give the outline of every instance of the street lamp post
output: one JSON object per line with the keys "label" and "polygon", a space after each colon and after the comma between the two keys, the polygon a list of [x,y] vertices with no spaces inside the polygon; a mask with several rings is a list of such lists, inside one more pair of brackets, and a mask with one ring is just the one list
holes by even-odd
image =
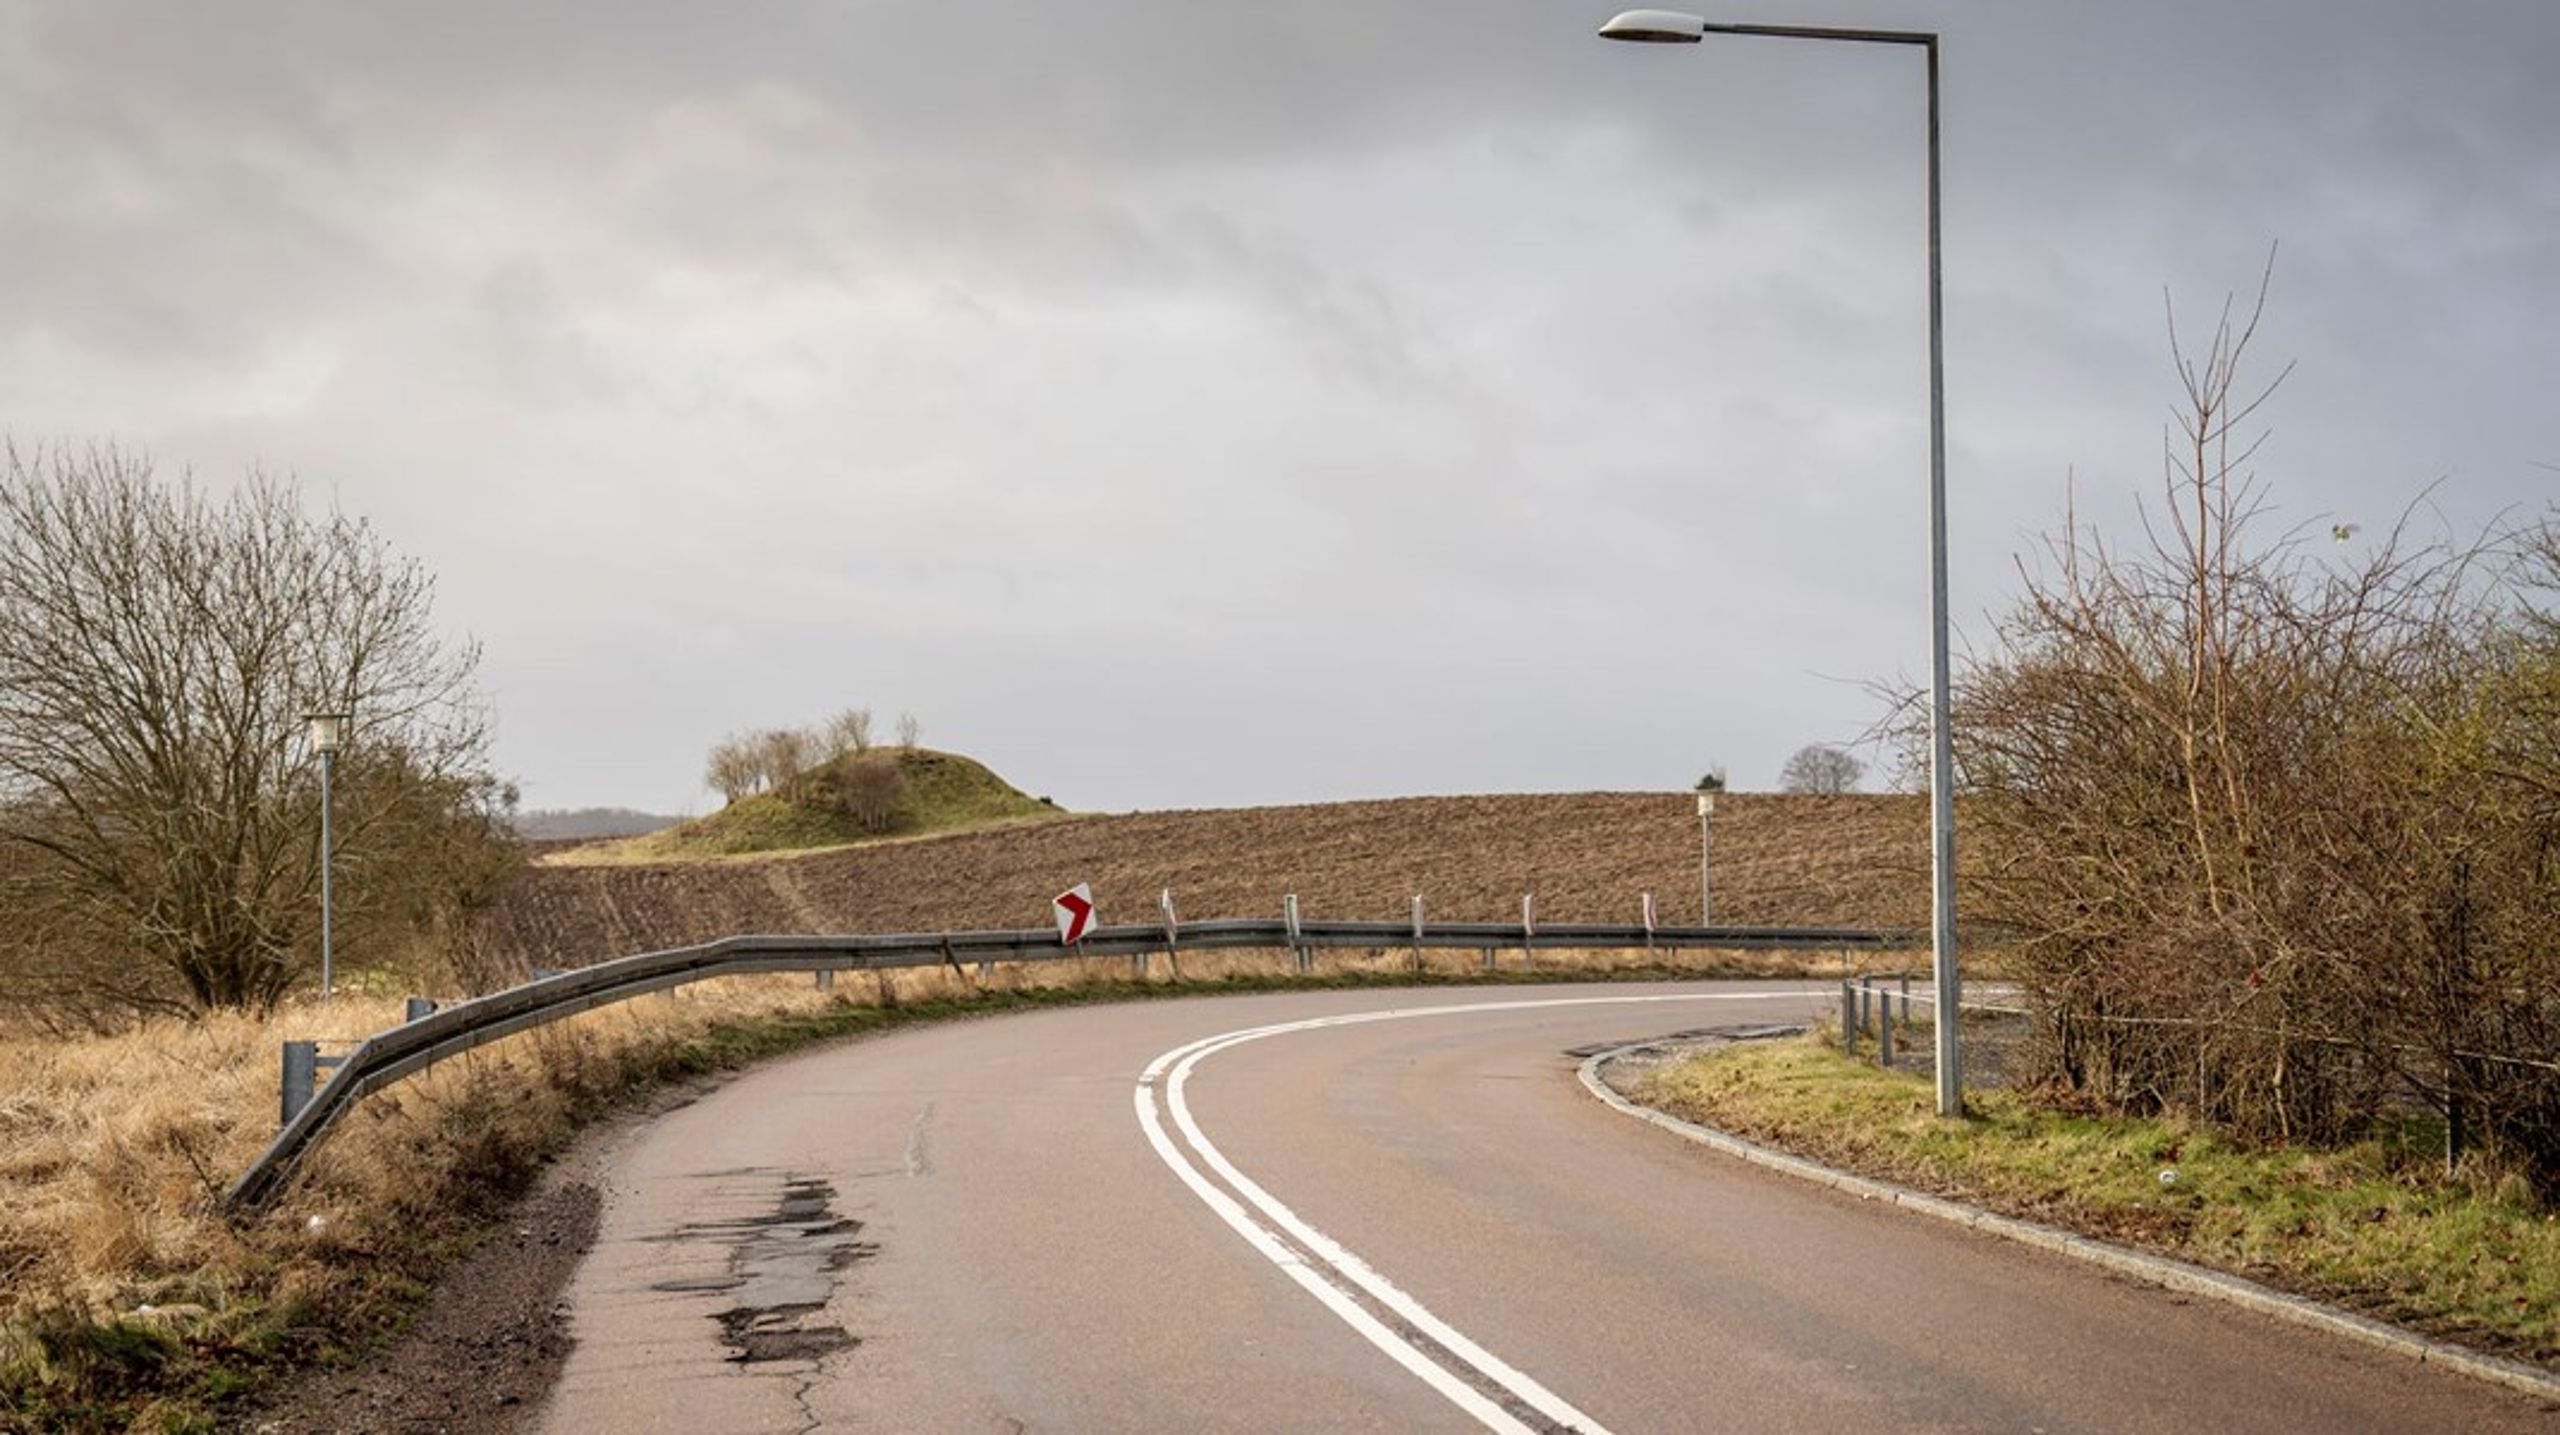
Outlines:
{"label": "street lamp post", "polygon": [[1598,32],[1605,39],[1656,43],[1697,43],[1709,34],[1914,46],[1922,51],[1926,70],[1928,329],[1930,385],[1931,740],[1930,761],[1932,888],[1932,935],[1938,1112],[1952,1117],[1963,1110],[1958,1028],[1961,992],[1957,961],[1952,739],[1950,721],[1949,581],[1947,548],[1940,156],[1939,37],[1935,32],[1719,23],[1689,13],[1633,9],[1611,19]]}
{"label": "street lamp post", "polygon": [[1710,925],[1712,921],[1711,892],[1711,817],[1714,807],[1714,794],[1710,791],[1700,791],[1697,796],[1697,809],[1701,824],[1701,925]]}
{"label": "street lamp post", "polygon": [[333,908],[332,878],[333,856],[331,789],[334,757],[344,743],[349,715],[344,713],[310,713],[307,718],[310,747],[320,761],[321,805],[320,844],[321,868],[321,929],[323,1000],[333,995]]}

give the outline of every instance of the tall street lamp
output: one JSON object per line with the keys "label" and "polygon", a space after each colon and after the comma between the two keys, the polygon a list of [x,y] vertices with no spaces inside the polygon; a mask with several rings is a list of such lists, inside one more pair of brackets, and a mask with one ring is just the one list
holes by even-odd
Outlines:
{"label": "tall street lamp", "polygon": [[1710,925],[1712,921],[1711,894],[1711,834],[1710,821],[1714,806],[1714,795],[1712,791],[1699,791],[1696,802],[1701,824],[1701,926]]}
{"label": "tall street lamp", "polygon": [[333,857],[331,789],[334,757],[344,744],[350,716],[344,713],[314,713],[307,715],[309,745],[320,761],[321,801],[320,855],[321,859],[321,927],[323,998],[328,1000],[333,993],[332,867]]}
{"label": "tall street lamp", "polygon": [[1947,550],[1940,169],[1939,36],[1934,32],[1747,24],[1713,23],[1696,14],[1650,9],[1622,12],[1600,28],[1602,38],[1651,43],[1698,43],[1708,34],[1838,41],[1918,47],[1926,67],[1928,327],[1930,385],[1931,743],[1932,930],[1938,1112],[1952,1117],[1963,1110],[1958,1034],[1960,987],[1957,962],[1952,740],[1950,722],[1949,582]]}

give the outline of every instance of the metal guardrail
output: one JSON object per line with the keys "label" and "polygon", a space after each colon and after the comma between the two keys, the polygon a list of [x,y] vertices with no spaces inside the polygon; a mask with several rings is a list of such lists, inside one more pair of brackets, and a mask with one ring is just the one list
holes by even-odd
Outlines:
{"label": "metal guardrail", "polygon": [[260,1207],[280,1190],[295,1163],[354,1103],[373,1091],[477,1046],[587,1010],[712,977],[767,972],[895,969],[1018,962],[1240,949],[1575,950],[1911,950],[1927,946],[1927,933],[1840,928],[1703,927],[1570,923],[1300,921],[1293,910],[1286,919],[1232,919],[1100,927],[1070,948],[1042,929],[887,935],[793,936],[743,934],[700,945],[630,956],[558,973],[434,1011],[362,1041],[337,1063],[334,1075],[288,1119],[272,1144],[227,1190],[224,1204],[235,1209]]}

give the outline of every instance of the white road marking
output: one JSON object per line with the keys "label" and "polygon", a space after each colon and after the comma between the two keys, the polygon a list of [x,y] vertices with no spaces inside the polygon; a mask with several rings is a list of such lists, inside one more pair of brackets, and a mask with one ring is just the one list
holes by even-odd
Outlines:
{"label": "white road marking", "polygon": [[1184,1089],[1195,1063],[1232,1047],[1276,1035],[1387,1020],[1560,1007],[1708,1001],[1804,1000],[1803,991],[1590,997],[1472,1003],[1343,1014],[1242,1029],[1195,1040],[1158,1055],[1144,1070],[1133,1093],[1138,1119],[1153,1149],[1184,1183],[1251,1245],[1370,1342],[1491,1430],[1531,1435],[1527,1426],[1372,1314],[1203,1174],[1166,1132],[1155,1103],[1159,1078],[1173,1122],[1208,1166],[1335,1277],[1361,1291],[1494,1385],[1559,1425],[1591,1435],[1609,1435],[1604,1425],[1452,1328],[1341,1245],[1314,1228],[1233,1165],[1203,1133],[1189,1111]]}

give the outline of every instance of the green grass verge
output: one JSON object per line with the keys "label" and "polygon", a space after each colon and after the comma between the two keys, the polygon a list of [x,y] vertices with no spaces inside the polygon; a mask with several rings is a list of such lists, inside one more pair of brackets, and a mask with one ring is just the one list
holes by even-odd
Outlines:
{"label": "green grass verge", "polygon": [[2539,1206],[2523,1181],[2476,1169],[2446,1176],[2428,1129],[2417,1123],[2341,1149],[2250,1148],[2178,1119],[2141,1120],[2070,1113],[2013,1090],[1969,1092],[1966,1119],[1938,1118],[1926,1076],[1881,1070],[1813,1037],[1708,1051],[1650,1074],[1629,1095],[1676,1115],[1856,1171],[2255,1278],[2451,1339],[2548,1365],[2560,1364],[2560,1215]]}

